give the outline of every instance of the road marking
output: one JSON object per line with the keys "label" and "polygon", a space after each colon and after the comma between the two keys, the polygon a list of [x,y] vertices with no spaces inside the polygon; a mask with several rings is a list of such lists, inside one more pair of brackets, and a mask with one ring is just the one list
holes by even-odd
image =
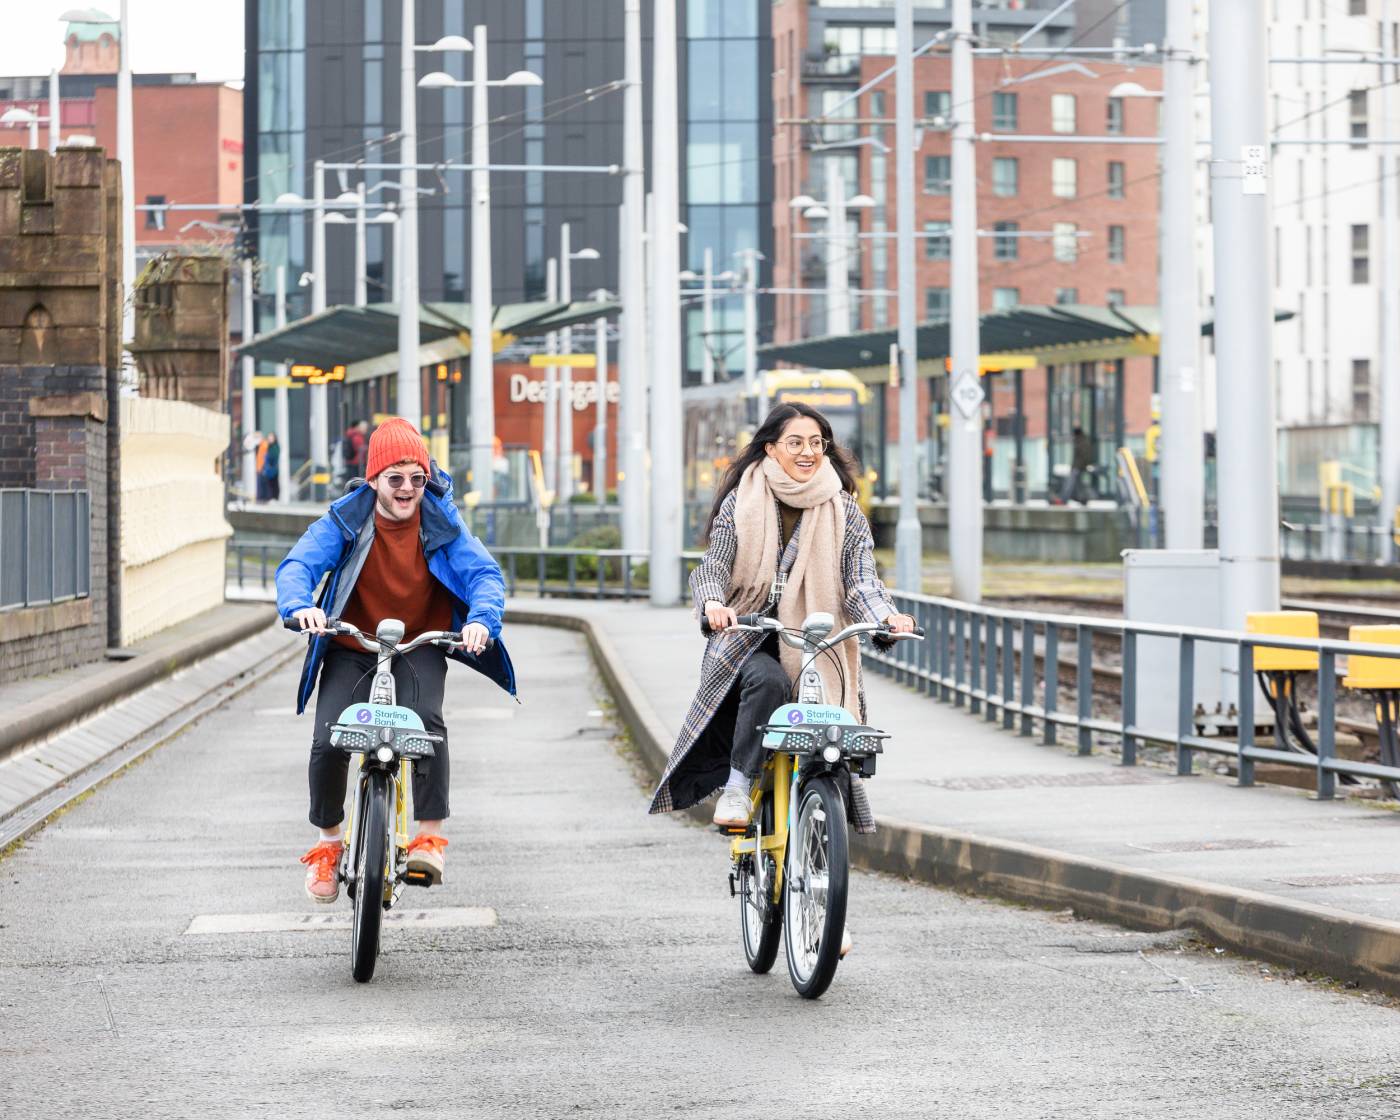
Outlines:
{"label": "road marking", "polygon": [[[352,915],[347,911],[328,913],[207,914],[195,916],[184,931],[185,935],[287,932],[329,930],[349,930]],[[450,907],[424,910],[394,910],[384,915],[384,925],[391,927],[430,929],[455,928],[487,928],[497,925],[497,915],[494,909],[482,907]]]}

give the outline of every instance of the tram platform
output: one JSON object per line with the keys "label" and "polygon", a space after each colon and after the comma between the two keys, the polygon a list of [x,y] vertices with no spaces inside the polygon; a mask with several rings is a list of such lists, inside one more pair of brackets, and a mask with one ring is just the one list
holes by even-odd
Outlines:
{"label": "tram platform", "polygon": [[[1400,805],[1350,797],[1321,803],[1304,792],[1276,787],[1241,788],[1214,771],[1178,778],[1165,752],[1127,768],[1104,745],[1082,758],[1070,742],[1048,746],[866,672],[870,722],[894,734],[869,790],[881,827],[875,838],[857,840],[857,854],[866,865],[962,889],[1056,907],[1141,928],[1195,928],[1213,945],[1400,993]],[[654,773],[678,732],[697,680],[703,643],[689,611],[606,603],[512,600],[511,623],[544,623],[584,629],[634,743]],[[533,701],[526,675],[521,700]]]}

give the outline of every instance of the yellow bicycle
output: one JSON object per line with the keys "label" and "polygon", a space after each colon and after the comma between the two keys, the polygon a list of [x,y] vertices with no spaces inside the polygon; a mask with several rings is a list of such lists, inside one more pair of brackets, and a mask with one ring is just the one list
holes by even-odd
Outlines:
{"label": "yellow bicycle", "polygon": [[[345,838],[345,854],[338,874],[353,902],[351,950],[352,975],[358,983],[372,979],[379,953],[383,914],[396,903],[404,885],[429,886],[428,877],[408,871],[410,766],[429,764],[442,737],[425,730],[421,717],[410,708],[397,706],[393,659],[429,643],[448,648],[460,645],[460,634],[443,631],[428,631],[403,644],[404,623],[390,619],[380,622],[372,639],[350,623],[328,619],[326,626],[331,633],[353,636],[365,650],[379,655],[368,702],[348,705],[332,726],[331,745],[359,758],[353,805]],[[303,633],[295,619],[286,621],[286,628]]]}
{"label": "yellow bicycle", "polygon": [[742,943],[747,964],[755,973],[767,973],[775,962],[780,940],[785,940],[789,977],[800,996],[816,1000],[828,989],[839,963],[846,918],[849,877],[848,801],[851,782],[873,776],[887,733],[858,723],[843,707],[828,704],[815,660],[844,641],[871,634],[883,641],[923,638],[922,630],[899,634],[878,623],[857,623],[836,632],[833,615],[813,612],[795,632],[769,616],[740,615],[735,629],[777,634],[782,641],[804,653],[796,703],[781,705],[763,728],[766,760],[752,790],[752,821],[746,830],[722,830],[732,835],[730,890],[739,900]]}

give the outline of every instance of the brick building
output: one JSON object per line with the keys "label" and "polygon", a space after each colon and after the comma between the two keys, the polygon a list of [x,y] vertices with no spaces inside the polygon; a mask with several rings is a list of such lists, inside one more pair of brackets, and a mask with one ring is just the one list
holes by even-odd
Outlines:
{"label": "brick building", "polygon": [[[223,83],[196,81],[194,74],[133,74],[135,191],[137,204],[216,202],[231,209],[138,213],[136,227],[138,266],[167,248],[222,242],[227,238],[200,225],[181,232],[192,220],[239,227],[238,205],[243,201],[243,92]],[[61,140],[85,137],[108,152],[116,153],[116,84],[119,50],[118,25],[89,10],[84,20],[70,21],[65,37],[67,60],[59,76]],[[47,149],[49,138],[49,76],[0,77],[0,114],[15,107],[39,117],[38,144]],[[30,136],[26,124],[0,125],[0,145],[28,146]]]}
{"label": "brick building", "polygon": [[55,158],[45,152],[0,147],[0,491],[0,650],[0,674],[29,677],[98,659],[119,634],[119,556],[116,539],[106,529],[119,504],[120,228],[118,167],[98,148],[62,149]]}
{"label": "brick building", "polygon": [[[979,54],[974,63],[980,309],[984,312],[1033,305],[1155,306],[1157,299],[1158,160],[1156,99],[1113,96],[1114,88],[1131,81],[1150,93],[1160,89],[1159,67],[1104,59],[1066,61]],[[835,13],[799,3],[776,7],[774,288],[793,290],[775,300],[775,337],[780,341],[826,335],[826,252],[822,224],[788,203],[801,194],[825,201],[828,163],[836,161],[846,197],[868,194],[874,206],[849,210],[847,235],[853,330],[894,327],[898,281],[893,237],[897,198],[894,140],[894,77],[875,82],[894,62],[887,14]],[[1100,438],[1100,458],[1107,463],[1120,433],[1134,443],[1150,423],[1153,360],[1139,356],[1123,362],[1077,361],[1024,375],[1022,414],[1034,489],[1044,489],[1052,464],[1067,459],[1071,428],[1080,423]],[[915,61],[915,115],[923,134],[915,170],[918,316],[921,322],[946,318],[949,308],[950,135],[951,70],[947,53],[929,53]],[[990,377],[987,444],[996,491],[1005,492],[1016,419],[1011,378]],[[919,434],[929,474],[941,453],[934,417],[945,411],[941,380],[921,385]],[[897,440],[897,399],[877,390],[876,403],[886,442]],[[918,15],[917,44],[946,27],[946,11]],[[983,42],[999,41],[995,29],[979,28]],[[1018,13],[996,11],[986,19],[1014,19]],[[833,50],[857,43],[857,56]]]}

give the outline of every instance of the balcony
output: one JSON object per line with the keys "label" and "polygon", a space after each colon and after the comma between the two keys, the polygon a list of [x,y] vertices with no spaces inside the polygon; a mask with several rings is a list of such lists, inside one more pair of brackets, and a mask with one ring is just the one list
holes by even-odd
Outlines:
{"label": "balcony", "polygon": [[861,66],[861,54],[836,54],[808,54],[803,58],[803,78],[840,79],[848,79],[858,77]]}

